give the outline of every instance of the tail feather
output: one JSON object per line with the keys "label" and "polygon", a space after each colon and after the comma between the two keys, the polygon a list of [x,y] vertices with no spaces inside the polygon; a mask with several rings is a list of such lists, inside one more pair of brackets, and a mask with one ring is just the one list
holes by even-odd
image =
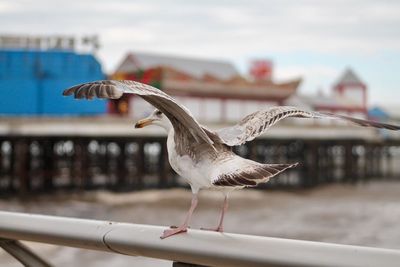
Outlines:
{"label": "tail feather", "polygon": [[270,178],[275,176],[279,174],[287,169],[292,168],[298,165],[298,163],[294,163],[292,164],[254,164],[245,170],[239,170],[235,172],[224,174],[219,175],[216,180],[213,181],[213,184],[217,186],[227,186],[236,187],[251,186],[255,186],[260,183],[264,182],[268,182]]}

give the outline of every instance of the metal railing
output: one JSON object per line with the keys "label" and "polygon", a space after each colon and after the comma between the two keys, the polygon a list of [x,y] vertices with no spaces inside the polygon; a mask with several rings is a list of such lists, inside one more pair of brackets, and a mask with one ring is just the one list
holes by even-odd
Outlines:
{"label": "metal railing", "polygon": [[295,240],[223,233],[218,233],[191,229],[188,233],[175,236],[162,240],[160,236],[164,227],[113,222],[28,214],[7,212],[0,212],[0,241],[0,246],[22,262],[29,262],[24,266],[51,266],[16,240],[24,240],[64,246],[104,251],[128,255],[149,257],[199,265],[214,266],[317,266],[321,267],[362,266],[399,266],[400,260],[400,251],[387,249],[354,246]]}

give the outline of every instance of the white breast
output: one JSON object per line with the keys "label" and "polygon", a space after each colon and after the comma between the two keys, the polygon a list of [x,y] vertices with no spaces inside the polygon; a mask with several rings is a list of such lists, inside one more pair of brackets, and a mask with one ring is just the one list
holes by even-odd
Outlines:
{"label": "white breast", "polygon": [[168,157],[172,168],[183,178],[191,185],[192,191],[196,193],[199,189],[212,187],[210,174],[211,174],[212,165],[211,162],[196,162],[191,159],[188,155],[181,156],[177,154],[175,147],[174,135],[174,131],[172,130],[168,133],[167,143]]}

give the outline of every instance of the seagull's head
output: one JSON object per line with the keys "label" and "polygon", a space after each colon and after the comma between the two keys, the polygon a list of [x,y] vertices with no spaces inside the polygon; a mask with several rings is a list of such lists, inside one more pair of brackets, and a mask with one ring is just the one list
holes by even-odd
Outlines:
{"label": "seagull's head", "polygon": [[168,118],[162,112],[157,109],[156,109],[146,118],[140,120],[135,124],[135,128],[142,128],[146,126],[152,125],[156,125],[161,127],[165,129],[168,133],[172,126],[172,125]]}

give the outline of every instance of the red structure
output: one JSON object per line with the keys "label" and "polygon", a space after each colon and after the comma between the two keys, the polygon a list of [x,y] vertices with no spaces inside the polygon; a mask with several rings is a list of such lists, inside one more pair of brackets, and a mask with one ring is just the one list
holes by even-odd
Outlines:
{"label": "red structure", "polygon": [[270,80],[272,79],[273,71],[273,64],[271,61],[267,60],[255,60],[254,62],[253,60],[250,70],[250,74],[254,79],[255,81]]}

